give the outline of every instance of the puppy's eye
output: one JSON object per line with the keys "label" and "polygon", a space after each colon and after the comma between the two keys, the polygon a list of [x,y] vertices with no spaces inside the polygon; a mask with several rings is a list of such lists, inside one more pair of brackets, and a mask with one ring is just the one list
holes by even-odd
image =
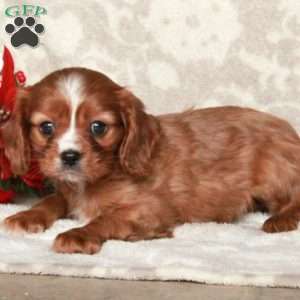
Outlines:
{"label": "puppy's eye", "polygon": [[91,133],[95,136],[100,136],[104,134],[105,133],[106,133],[108,126],[104,123],[100,121],[95,121],[90,124],[90,129]]}
{"label": "puppy's eye", "polygon": [[46,122],[41,123],[39,127],[41,133],[46,136],[52,136],[54,132],[55,128],[54,124],[53,123],[49,121],[44,121]]}

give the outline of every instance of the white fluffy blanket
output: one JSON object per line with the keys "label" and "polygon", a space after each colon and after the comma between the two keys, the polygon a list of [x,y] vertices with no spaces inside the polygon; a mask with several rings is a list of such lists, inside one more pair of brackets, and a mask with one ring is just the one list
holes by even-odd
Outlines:
{"label": "white fluffy blanket", "polygon": [[[0,229],[0,271],[37,274],[49,274],[121,279],[172,280],[184,280],[214,284],[227,284],[267,286],[300,287],[300,230],[288,233],[266,234],[260,230],[261,225],[267,216],[258,213],[249,215],[237,224],[217,224],[213,223],[195,224],[186,224],[177,228],[175,238],[135,242],[109,241],[104,244],[101,252],[93,256],[78,254],[67,255],[54,253],[51,249],[52,242],[57,234],[80,224],[72,220],[59,220],[52,228],[41,234],[31,235],[12,235]],[[27,207],[21,204],[11,205],[0,205],[0,220]]]}

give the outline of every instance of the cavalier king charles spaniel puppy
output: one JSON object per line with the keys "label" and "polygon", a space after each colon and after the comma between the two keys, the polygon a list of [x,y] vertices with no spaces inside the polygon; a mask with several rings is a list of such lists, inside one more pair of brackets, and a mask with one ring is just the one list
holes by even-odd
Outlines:
{"label": "cavalier king charles spaniel puppy", "polygon": [[6,155],[10,158],[14,174],[23,174],[27,169],[30,158],[36,159],[43,174],[53,182],[56,191],[28,210],[18,213],[3,220],[7,230],[34,233],[46,230],[59,218],[74,217],[84,221],[86,225],[59,234],[54,241],[53,248],[55,252],[93,254],[99,251],[104,242],[111,239],[133,241],[166,237],[171,237],[175,227],[186,222],[233,222],[246,213],[258,210],[268,211],[271,215],[262,226],[263,231],[270,233],[295,230],[300,219],[300,142],[298,134],[286,121],[262,112],[240,107],[222,107],[191,110],[179,113],[156,116],[146,113],[142,102],[126,89],[118,85],[102,73],[82,68],[67,68],[52,73],[34,85],[19,90],[15,110],[3,130],[3,136],[6,146]]}

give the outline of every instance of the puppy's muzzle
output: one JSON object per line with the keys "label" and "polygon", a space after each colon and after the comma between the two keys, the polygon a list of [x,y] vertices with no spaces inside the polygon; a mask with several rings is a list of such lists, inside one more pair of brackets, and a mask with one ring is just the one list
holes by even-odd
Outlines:
{"label": "puppy's muzzle", "polygon": [[79,162],[81,157],[81,153],[77,151],[73,150],[68,150],[61,153],[61,159],[64,166],[71,167],[75,166]]}

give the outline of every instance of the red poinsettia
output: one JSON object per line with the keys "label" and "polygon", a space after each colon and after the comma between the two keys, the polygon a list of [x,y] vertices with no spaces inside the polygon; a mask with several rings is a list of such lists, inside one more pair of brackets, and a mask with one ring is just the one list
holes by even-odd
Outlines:
{"label": "red poinsettia", "polygon": [[[29,170],[25,175],[16,177],[12,172],[9,161],[5,154],[5,145],[3,142],[1,135],[1,130],[5,130],[0,127],[0,203],[6,203],[12,200],[18,192],[32,192],[42,190],[44,179],[39,170],[37,162],[33,160],[31,163]],[[0,82],[0,122],[0,126],[9,119],[10,114],[13,113],[14,108],[17,84],[24,85],[26,80],[24,73],[20,71],[14,74],[14,61],[9,51],[5,46],[3,57],[3,66],[1,74],[2,78]]]}

